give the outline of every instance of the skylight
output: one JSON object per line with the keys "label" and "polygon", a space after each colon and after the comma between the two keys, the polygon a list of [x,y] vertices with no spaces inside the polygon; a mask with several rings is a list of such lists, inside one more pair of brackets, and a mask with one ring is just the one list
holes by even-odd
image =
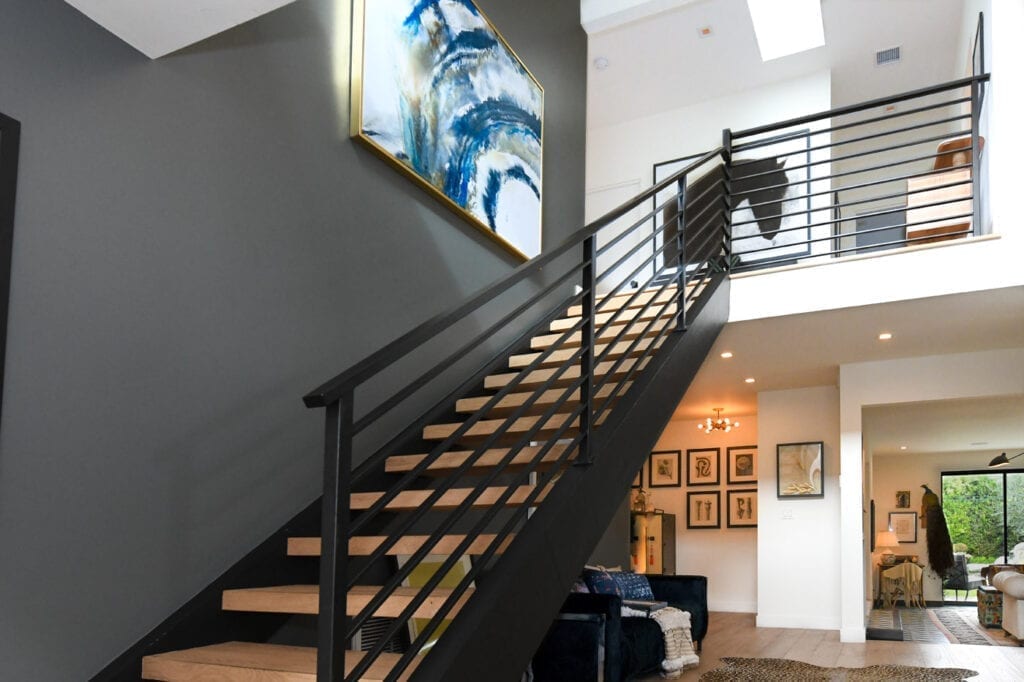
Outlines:
{"label": "skylight", "polygon": [[825,44],[820,0],[746,0],[753,22],[762,60],[767,61],[819,47]]}

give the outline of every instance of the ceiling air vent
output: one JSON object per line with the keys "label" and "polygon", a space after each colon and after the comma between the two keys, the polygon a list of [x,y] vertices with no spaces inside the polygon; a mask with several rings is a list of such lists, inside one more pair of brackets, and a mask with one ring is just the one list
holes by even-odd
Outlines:
{"label": "ceiling air vent", "polygon": [[901,46],[896,46],[883,50],[877,51],[875,56],[876,62],[876,66],[880,66],[887,65],[899,62],[901,57]]}

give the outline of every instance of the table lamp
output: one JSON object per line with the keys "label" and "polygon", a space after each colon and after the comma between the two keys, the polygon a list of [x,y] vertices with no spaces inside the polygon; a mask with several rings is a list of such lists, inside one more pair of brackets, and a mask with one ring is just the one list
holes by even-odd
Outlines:
{"label": "table lamp", "polygon": [[876,536],[875,545],[876,551],[880,552],[882,556],[882,564],[892,564],[893,550],[898,548],[899,541],[895,533],[890,530],[884,530],[878,532]]}

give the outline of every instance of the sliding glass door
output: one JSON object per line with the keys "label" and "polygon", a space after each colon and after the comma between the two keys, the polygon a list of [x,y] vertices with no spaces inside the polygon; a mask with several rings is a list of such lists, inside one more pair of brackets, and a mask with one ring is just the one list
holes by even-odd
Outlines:
{"label": "sliding glass door", "polygon": [[981,584],[980,568],[991,564],[1008,563],[1024,563],[1024,471],[985,471],[976,472],[942,472],[941,499],[954,551],[954,567],[944,581],[944,596],[947,601],[976,601],[976,588]]}

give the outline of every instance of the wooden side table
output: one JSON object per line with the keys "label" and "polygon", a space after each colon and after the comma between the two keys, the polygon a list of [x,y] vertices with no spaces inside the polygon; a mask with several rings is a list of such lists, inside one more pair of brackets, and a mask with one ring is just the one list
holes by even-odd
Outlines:
{"label": "wooden side table", "polygon": [[1001,627],[1002,623],[1002,593],[993,586],[983,585],[978,588],[977,594],[978,604],[978,619],[980,624],[985,627],[992,628]]}

